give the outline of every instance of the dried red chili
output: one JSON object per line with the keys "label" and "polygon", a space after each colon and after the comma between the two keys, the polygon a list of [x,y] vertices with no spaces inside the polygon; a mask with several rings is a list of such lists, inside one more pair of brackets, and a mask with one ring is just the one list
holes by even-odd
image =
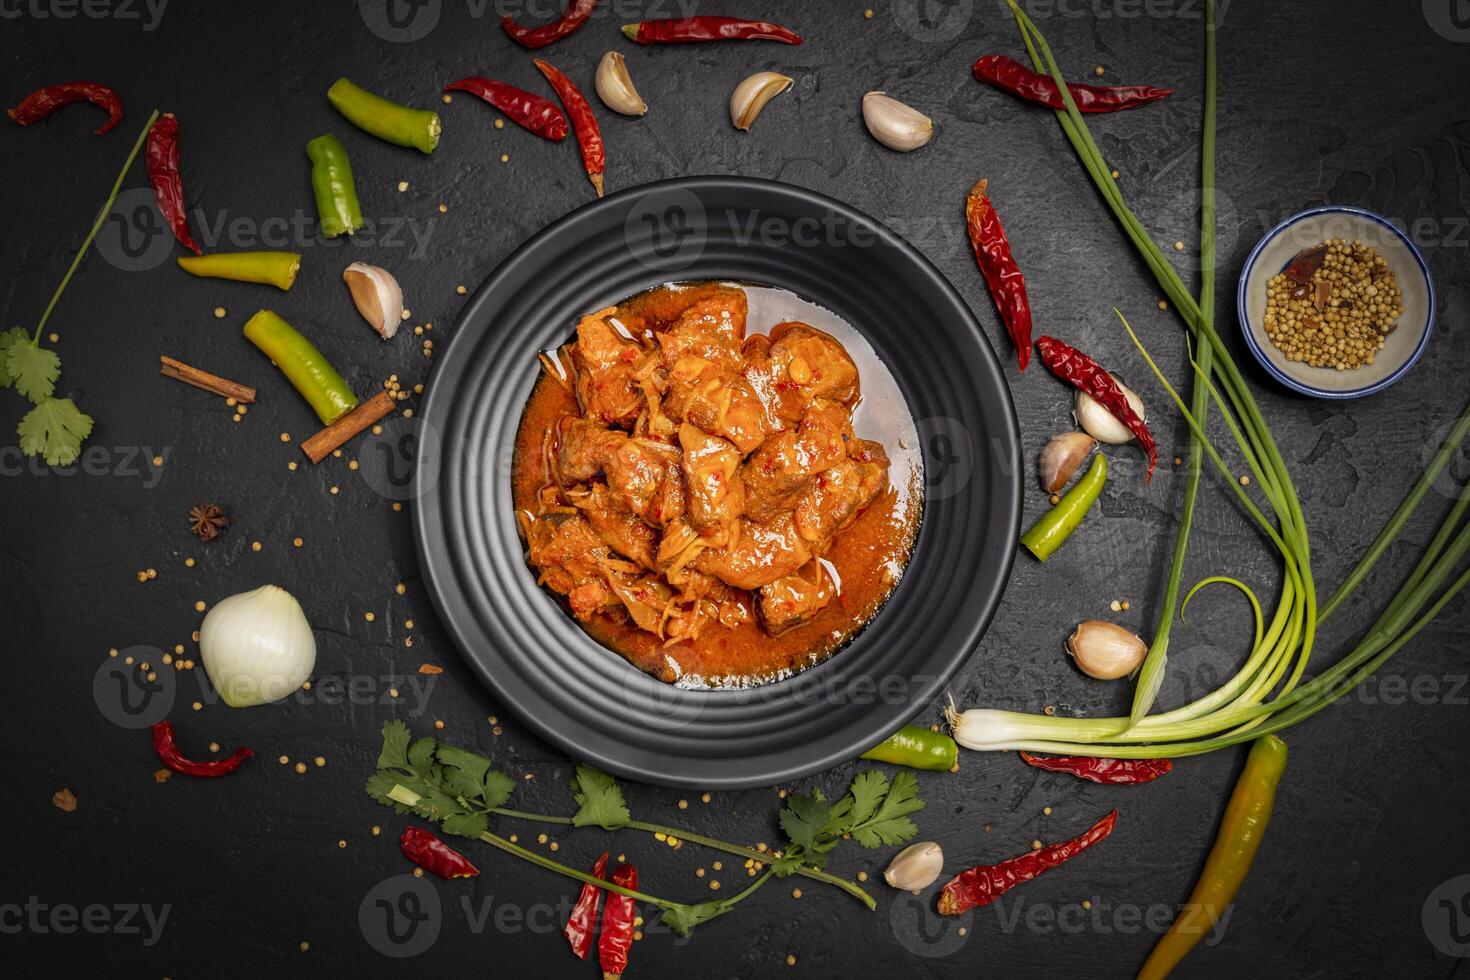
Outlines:
{"label": "dried red chili", "polygon": [[166,767],[174,772],[199,777],[218,777],[233,773],[246,759],[253,757],[253,751],[245,747],[237,748],[234,753],[223,759],[201,762],[189,759],[182,755],[175,743],[173,730],[170,722],[165,720],[152,725],[152,741],[155,752]]}
{"label": "dried red chili", "polygon": [[[563,932],[577,957],[585,960],[590,950],[594,933],[598,908],[603,890],[589,883],[584,883]],[[592,867],[591,873],[594,877],[603,878],[609,854],[604,853]]]}
{"label": "dried red chili", "polygon": [[546,61],[537,59],[534,63],[547,79],[557,94],[570,118],[581,152],[586,172],[599,197],[603,197],[603,175],[605,171],[605,150],[599,126],[588,102],[580,90],[566,75]]}
{"label": "dried red chili", "polygon": [[554,142],[562,141],[569,133],[568,121],[562,111],[552,102],[507,83],[480,76],[470,76],[445,85],[443,91],[463,91],[475,95],[502,112],[516,124],[539,136]]}
{"label": "dried red chili", "polygon": [[938,904],[938,912],[942,915],[957,915],[973,908],[986,905],[1017,885],[1033,879],[1042,873],[1056,867],[1109,836],[1116,822],[1117,811],[1113,810],[1083,834],[1070,840],[1047,846],[995,864],[978,866],[962,872],[944,886]]}
{"label": "dried red chili", "polygon": [[1150,782],[1172,771],[1172,759],[1120,759],[1081,757],[1044,757],[1021,751],[1021,758],[1029,765],[1047,771],[1065,773],[1095,783],[1115,785],[1130,785]]}
{"label": "dried red chili", "polygon": [[[1059,87],[1050,75],[1039,73],[1004,55],[987,55],[975,61],[971,73],[978,80],[1034,103],[1058,110],[1065,109],[1065,104]],[[1143,85],[1119,86],[1094,86],[1068,82],[1067,86],[1079,111],[1085,113],[1107,113],[1132,108],[1162,99],[1173,93],[1174,89]]]}
{"label": "dried red chili", "polygon": [[1157,454],[1156,444],[1145,422],[1135,413],[1123,392],[1111,375],[1091,358],[1066,344],[1049,336],[1044,336],[1036,342],[1042,361],[1052,373],[1087,394],[1102,405],[1131,431],[1147,455],[1149,464],[1146,478],[1150,480],[1156,464]]}
{"label": "dried red chili", "polygon": [[179,166],[178,123],[174,114],[165,113],[151,126],[146,147],[147,172],[161,213],[169,224],[177,241],[198,255],[203,252],[195,241],[189,227]]}
{"label": "dried red chili", "polygon": [[1328,250],[1327,244],[1323,243],[1303,250],[1297,254],[1283,271],[1283,275],[1299,285],[1304,285],[1310,281],[1315,273],[1322,265]]}
{"label": "dried red chili", "polygon": [[530,49],[539,49],[570,35],[584,24],[597,4],[599,0],[570,0],[565,12],[555,21],[533,28],[526,27],[517,23],[512,16],[502,16],[502,25],[507,35],[524,47]]}
{"label": "dried red chili", "polygon": [[95,135],[104,135],[116,126],[123,117],[122,104],[114,90],[98,83],[86,81],[76,81],[48,86],[34,91],[13,108],[6,111],[8,116],[19,125],[25,126],[45,118],[60,108],[81,101],[86,101],[108,112],[108,120],[95,131]]}
{"label": "dried red chili", "polygon": [[1031,346],[1032,316],[1024,278],[1013,257],[1007,236],[992,203],[986,194],[987,180],[981,179],[971,188],[966,201],[966,213],[969,235],[977,262],[1009,335],[1016,347],[1020,371],[1024,371],[1029,362]]}
{"label": "dried red chili", "polygon": [[400,846],[403,854],[416,865],[444,879],[479,876],[479,871],[470,861],[430,832],[410,825],[404,829],[400,838]]}
{"label": "dried red chili", "polygon": [[776,23],[720,16],[693,16],[684,18],[648,20],[622,26],[623,33],[630,39],[641,44],[672,44],[695,43],[729,40],[769,40],[798,46],[803,40],[800,35]]}
{"label": "dried red chili", "polygon": [[[599,959],[605,980],[617,980],[626,968],[634,928],[635,910],[635,900],[628,896],[609,892],[603,911],[599,940]],[[622,864],[613,870],[611,882],[625,888],[636,890],[638,886],[637,868],[631,864]]]}

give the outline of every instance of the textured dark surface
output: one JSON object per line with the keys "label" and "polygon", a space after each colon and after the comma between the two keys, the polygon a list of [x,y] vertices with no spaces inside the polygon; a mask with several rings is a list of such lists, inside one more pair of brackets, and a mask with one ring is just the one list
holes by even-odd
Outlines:
{"label": "textured dark surface", "polygon": [[[540,88],[527,56],[502,37],[491,7],[445,0],[435,29],[411,45],[376,37],[351,3],[169,5],[155,25],[143,4],[82,7],[43,1],[0,5],[6,104],[41,84],[87,76],[117,85],[129,115],[113,135],[94,140],[95,113],[81,106],[30,130],[2,126],[4,323],[34,324],[151,105],[180,115],[186,185],[206,247],[259,247],[244,231],[312,212],[303,142],[329,129],[347,136],[367,214],[412,222],[372,247],[298,242],[306,264],[292,293],[185,278],[152,249],[130,260],[114,230],[90,257],[54,317],[66,388],[97,418],[93,475],[35,472],[7,449],[3,486],[4,826],[0,903],[171,907],[161,936],[44,932],[4,908],[2,952],[16,972],[150,976],[460,973],[594,975],[555,936],[564,882],[476,847],[481,879],[432,885],[444,909],[436,943],[412,961],[382,957],[359,924],[358,905],[380,881],[407,870],[392,841],[403,822],[361,793],[387,717],[492,752],[507,772],[535,774],[517,794],[523,807],[567,811],[568,761],[526,733],[485,694],[436,626],[415,570],[409,520],[343,459],[288,471],[315,419],[237,333],[252,310],[270,304],[309,332],[361,393],[392,372],[413,383],[430,377],[413,337],[380,345],[350,309],[338,275],[350,257],[379,261],[401,277],[414,319],[446,337],[462,299],[517,243],[591,195],[573,149],[491,126],[492,112],[462,97],[443,110],[447,135],[431,159],[347,131],[321,93],[340,74],[404,101],[431,104],[441,82],[477,71]],[[722,6],[790,21],[808,44],[635,50],[614,33],[626,2],[547,54],[585,84],[601,51],[621,47],[652,112],[638,123],[604,116],[612,188],[688,173],[737,173],[781,179],[839,197],[899,228],[952,279],[1006,350],[963,236],[962,194],[984,174],[1029,275],[1040,327],[1115,358],[1162,420],[1165,396],[1125,348],[1108,308],[1123,308],[1175,379],[1185,371],[1179,326],[1082,175],[1052,118],[976,86],[967,67],[980,52],[1018,50],[1013,25],[987,0],[956,20],[918,21],[912,0],[888,0],[865,21],[862,2]],[[1316,579],[1329,589],[1372,536],[1465,399],[1470,127],[1462,88],[1470,50],[1442,4],[1229,4],[1220,37],[1221,324],[1233,333],[1229,284],[1255,238],[1284,214],[1321,201],[1368,206],[1412,228],[1440,286],[1440,325],[1428,357],[1390,393],[1342,406],[1293,399],[1249,372],[1295,474],[1312,527]],[[634,947],[634,975],[1128,975],[1152,944],[1141,911],[1183,901],[1202,861],[1240,757],[1229,751],[1189,761],[1150,787],[1109,790],[1026,769],[1011,756],[965,756],[959,775],[923,775],[922,835],[943,843],[951,870],[1074,834],[1115,804],[1123,813],[1113,839],[971,920],[963,936],[879,884],[876,914],[815,883],[772,885],[686,944],[656,934]],[[1467,608],[1458,601],[1393,662],[1381,683],[1288,734],[1293,756],[1268,839],[1219,945],[1192,956],[1184,975],[1365,975],[1451,976],[1460,962],[1436,951],[1420,920],[1432,890],[1470,867],[1464,832]],[[1126,626],[1152,630],[1182,478],[1168,466],[1152,482],[1115,478],[1087,529],[1047,567],[1019,561],[997,621],[953,689],[957,701],[1096,714],[1123,706],[1127,690],[1082,679],[1058,651],[1069,625],[1127,597]],[[267,709],[191,708],[202,672],[179,673],[172,714],[186,746],[253,744],[258,758],[229,781],[155,780],[146,734],[112,724],[92,683],[110,648],[189,646],[195,606],[271,580],[292,589],[319,632],[314,693]],[[1128,197],[1160,241],[1195,240],[1202,3],[1049,4],[1042,25],[1070,73],[1179,85],[1166,103],[1092,123]],[[1229,674],[1249,628],[1236,598],[1206,594],[1176,634],[1164,702],[1174,704]],[[776,840],[774,790],[699,796],[630,786],[634,813],[737,839]],[[1269,594],[1277,565],[1213,480],[1203,500],[1188,573],[1234,573]],[[1445,489],[1321,638],[1324,664],[1366,623],[1449,503]],[[858,98],[878,87],[932,112],[940,130],[934,145],[907,157],[886,152],[861,131]],[[623,832],[611,846],[641,864],[647,887],[692,898],[705,891],[711,855]],[[160,352],[259,385],[263,400],[236,426],[222,403],[156,375]],[[1067,421],[1068,393],[1035,370],[1011,380],[1028,456]],[[746,136],[728,128],[726,96],[739,77],[768,67],[797,78]],[[184,512],[203,499],[222,502],[235,523],[207,547],[188,535]],[[583,865],[608,845],[602,832],[562,834],[559,855]],[[841,872],[878,871],[884,857],[845,848],[833,858]],[[148,218],[141,165],[120,214]],[[1182,425],[1159,425],[1164,459],[1185,445]],[[838,793],[856,766],[804,782]],[[69,815],[49,803],[63,785],[81,801]],[[275,759],[326,759],[301,777]],[[22,402],[3,392],[0,411],[7,432]],[[1045,503],[1028,487],[1028,516]]]}

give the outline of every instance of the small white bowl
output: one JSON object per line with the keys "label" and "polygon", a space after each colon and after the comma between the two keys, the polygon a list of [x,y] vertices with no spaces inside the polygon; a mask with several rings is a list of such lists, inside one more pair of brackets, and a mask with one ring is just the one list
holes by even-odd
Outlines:
{"label": "small white bowl", "polygon": [[[1331,206],[1309,209],[1288,218],[1264,236],[1247,258],[1239,282],[1237,298],[1238,312],[1246,343],[1262,366],[1281,383],[1298,392],[1320,398],[1345,399],[1361,397],[1381,391],[1402,377],[1423,353],[1432,332],[1435,314],[1435,293],[1429,270],[1420,252],[1403,232],[1379,215],[1359,208]],[[1288,360],[1273,344],[1264,329],[1267,284],[1271,278],[1281,272],[1300,251],[1331,238],[1361,241],[1382,256],[1395,276],[1401,293],[1403,313],[1371,365],[1341,371]]]}

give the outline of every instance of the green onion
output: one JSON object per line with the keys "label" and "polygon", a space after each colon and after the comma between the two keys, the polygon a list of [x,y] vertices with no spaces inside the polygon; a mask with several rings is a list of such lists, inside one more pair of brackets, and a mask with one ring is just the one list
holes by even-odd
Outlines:
{"label": "green onion", "polygon": [[[1196,300],[1126,203],[1072,98],[1044,36],[1014,0],[1007,0],[1034,65],[1057,81],[1066,106],[1057,117],[1085,169],[1193,335],[1193,391],[1187,407],[1120,314],[1126,331],[1191,428],[1190,466],[1180,524],[1156,638],[1141,669],[1128,717],[1076,719],[985,709],[950,713],[957,741],[968,748],[1143,758],[1198,754],[1253,739],[1303,721],[1358,684],[1413,638],[1470,582],[1470,569],[1453,578],[1454,570],[1470,550],[1470,485],[1466,486],[1408,579],[1355,647],[1315,679],[1302,683],[1315,643],[1317,629],[1365,580],[1470,432],[1470,406],[1355,568],[1318,612],[1307,525],[1289,470],[1245,381],[1213,327],[1214,285],[1215,20],[1213,3],[1208,1],[1202,167],[1201,290]],[[1233,584],[1248,597],[1255,615],[1255,638],[1244,666],[1218,689],[1186,705],[1158,714],[1150,714],[1166,668],[1168,639],[1176,608],[1203,460],[1206,456],[1283,559],[1283,579],[1275,610],[1267,620],[1253,592],[1237,580],[1216,576],[1200,582],[1185,596],[1185,604],[1206,583]],[[1269,517],[1239,483],[1205,432],[1206,412],[1214,402],[1265,502]]]}

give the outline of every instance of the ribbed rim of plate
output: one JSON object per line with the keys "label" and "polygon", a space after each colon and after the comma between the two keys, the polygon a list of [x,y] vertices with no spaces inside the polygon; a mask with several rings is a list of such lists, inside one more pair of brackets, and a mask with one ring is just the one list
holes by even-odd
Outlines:
{"label": "ribbed rim of plate", "polygon": [[[626,190],[574,211],[528,240],[478,287],[438,357],[419,422],[421,453],[412,488],[418,555],[436,608],[463,655],[493,692],[524,724],[575,758],[642,781],[690,787],[733,788],[783,782],[848,761],[927,707],[974,650],[1001,597],[1019,537],[1021,465],[1017,421],[999,362],[962,297],[920,253],[877,221],[824,195],[774,182],[735,177],[693,177]],[[578,316],[665,281],[727,279],[783,287],[842,316],[863,334],[894,375],[918,424],[928,478],[924,519],[906,575],[879,614],[851,643],[828,660],[789,679],[740,691],[691,691],[656,682],[586,636],[556,601],[538,586],[525,561],[510,503],[511,454],[522,410],[538,371],[535,353],[567,339]]]}
{"label": "ribbed rim of plate", "polygon": [[[1248,255],[1237,284],[1237,314],[1244,340],[1254,356],[1264,369],[1283,385],[1302,394],[1325,399],[1355,399],[1376,393],[1395,383],[1413,367],[1424,351],[1433,332],[1436,315],[1436,298],[1433,277],[1421,252],[1406,234],[1386,218],[1368,210],[1349,206],[1322,206],[1304,210],[1285,219],[1263,236]],[[1321,214],[1347,214],[1373,222],[1389,230],[1407,249],[1419,267],[1427,287],[1427,311],[1424,332],[1411,354],[1400,367],[1375,383],[1360,388],[1337,390],[1318,388],[1300,381],[1281,370],[1264,351],[1250,326],[1247,311],[1247,285],[1261,252],[1290,227],[1302,220]]]}

